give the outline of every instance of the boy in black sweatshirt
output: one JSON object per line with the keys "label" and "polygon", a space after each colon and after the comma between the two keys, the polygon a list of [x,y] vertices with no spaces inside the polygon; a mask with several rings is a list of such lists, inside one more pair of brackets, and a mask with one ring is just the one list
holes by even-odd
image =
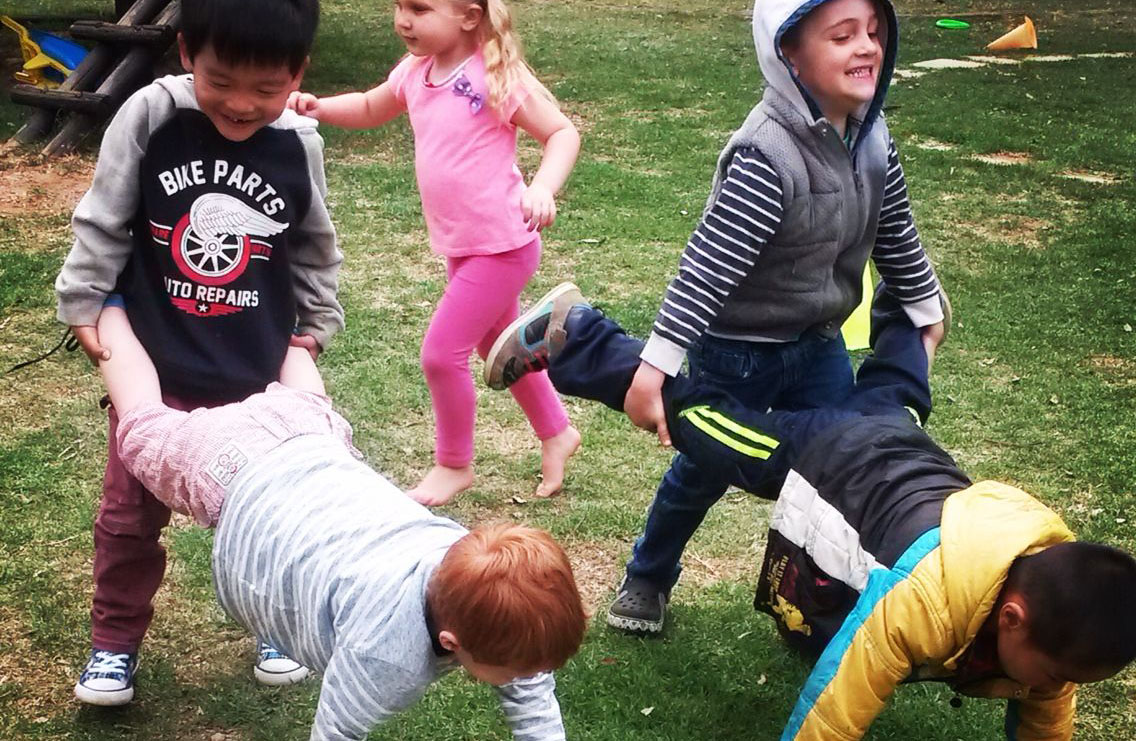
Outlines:
{"label": "boy in black sweatshirt", "polygon": [[[127,99],[105,133],[92,186],[76,209],[72,222],[76,240],[57,280],[58,313],[92,359],[106,358],[110,351],[100,345],[95,324],[107,294],[121,293],[134,330],[156,365],[168,405],[182,410],[238,401],[276,379],[289,344],[303,346],[315,356],[343,325],[343,311],[336,298],[340,255],[326,206],[322,146],[315,122],[284,109],[288,95],[299,88],[318,21],[318,0],[196,0],[183,3],[179,48],[186,75],[161,78]],[[153,615],[152,600],[165,571],[165,553],[158,538],[171,513],[122,467],[115,442],[117,416],[112,406],[103,496],[94,529],[95,547],[91,657],[74,690],[81,701],[116,706],[132,700],[139,647]],[[308,670],[262,642],[255,674],[263,683],[278,684],[300,681]]]}

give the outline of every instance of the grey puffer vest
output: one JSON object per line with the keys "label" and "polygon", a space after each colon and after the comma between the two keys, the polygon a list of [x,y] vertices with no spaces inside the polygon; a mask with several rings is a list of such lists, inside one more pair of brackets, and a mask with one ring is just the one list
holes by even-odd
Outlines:
{"label": "grey puffer vest", "polygon": [[755,146],[770,162],[781,178],[783,215],[780,228],[762,250],[752,271],[740,283],[707,331],[714,336],[750,340],[792,341],[811,330],[833,338],[861,299],[863,270],[874,246],[886,179],[889,133],[881,116],[862,135],[857,125],[852,134],[858,137],[851,153],[835,129],[823,118],[811,124],[777,89],[767,86],[761,102],[752,111],[720,155],[707,208],[716,200],[736,149]]}

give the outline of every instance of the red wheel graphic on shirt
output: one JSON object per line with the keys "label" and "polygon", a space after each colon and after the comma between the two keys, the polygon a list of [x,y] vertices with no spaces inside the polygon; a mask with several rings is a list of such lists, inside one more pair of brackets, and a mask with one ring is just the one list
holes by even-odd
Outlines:
{"label": "red wheel graphic on shirt", "polygon": [[241,275],[247,266],[250,256],[250,240],[248,235],[221,234],[211,235],[199,235],[190,224],[190,217],[187,213],[178,221],[170,242],[173,259],[183,274],[202,284],[212,286],[227,284]]}

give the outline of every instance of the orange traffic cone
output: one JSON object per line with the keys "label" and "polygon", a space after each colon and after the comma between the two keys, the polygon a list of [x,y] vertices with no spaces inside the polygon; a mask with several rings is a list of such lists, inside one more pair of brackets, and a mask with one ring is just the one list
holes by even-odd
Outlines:
{"label": "orange traffic cone", "polygon": [[986,49],[994,51],[1001,51],[1019,49],[1038,49],[1036,29],[1031,19],[1027,15],[1023,23],[987,45]]}

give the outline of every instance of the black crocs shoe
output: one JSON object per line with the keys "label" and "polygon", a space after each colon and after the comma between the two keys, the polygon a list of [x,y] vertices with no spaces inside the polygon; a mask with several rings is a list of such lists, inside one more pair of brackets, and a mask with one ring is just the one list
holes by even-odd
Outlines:
{"label": "black crocs shoe", "polygon": [[608,625],[624,632],[640,634],[659,634],[663,630],[668,594],[645,579],[627,576],[619,588],[617,596],[608,609],[606,620]]}

